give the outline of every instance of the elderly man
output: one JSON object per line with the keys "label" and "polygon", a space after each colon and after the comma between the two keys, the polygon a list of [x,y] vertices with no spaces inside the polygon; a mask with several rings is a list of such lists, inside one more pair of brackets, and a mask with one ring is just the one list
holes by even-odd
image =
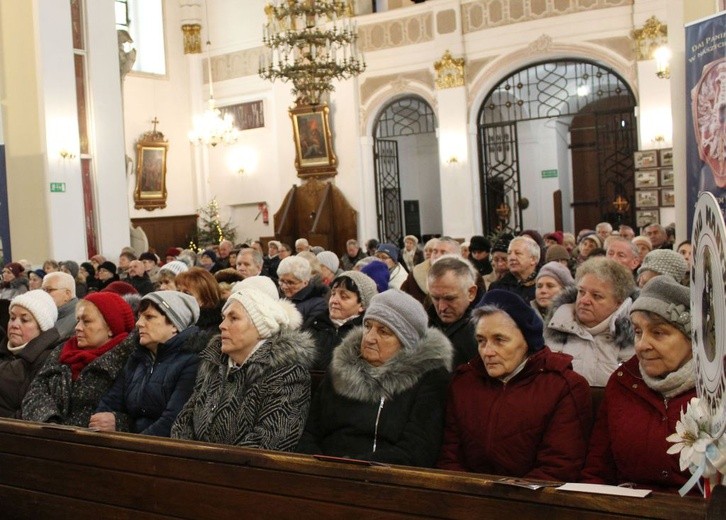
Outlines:
{"label": "elderly man", "polygon": [[499,289],[514,292],[527,302],[531,301],[535,298],[537,269],[541,252],[539,245],[534,240],[527,236],[519,236],[512,239],[508,247],[507,264],[509,272],[499,280],[490,284],[489,289]]}
{"label": "elderly man", "polygon": [[661,249],[672,249],[672,248],[667,239],[667,233],[664,227],[659,224],[651,224],[645,228],[644,233],[650,240],[652,245],[652,250]]}
{"label": "elderly man", "polygon": [[606,257],[619,263],[627,268],[634,273],[640,264],[641,260],[638,247],[629,240],[622,237],[616,237],[614,236],[609,239],[606,251]]}
{"label": "elderly man", "polygon": [[619,234],[621,237],[626,239],[630,241],[635,237],[635,233],[632,227],[627,225],[620,225],[619,228]]}
{"label": "elderly man", "polygon": [[346,243],[346,251],[340,258],[340,267],[345,271],[353,270],[356,263],[360,260],[366,257],[365,253],[363,252],[356,239],[349,239]]}
{"label": "elderly man", "polygon": [[416,265],[401,287],[401,290],[411,295],[426,307],[428,306],[428,284],[427,282],[428,272],[432,264],[439,258],[444,255],[450,255],[461,256],[460,244],[455,240],[449,237],[444,236],[437,239],[430,239],[425,246],[430,248],[429,258]]}
{"label": "elderly man", "polygon": [[473,265],[463,258],[451,255],[445,255],[437,260],[429,269],[427,278],[429,296],[432,304],[428,310],[429,320],[430,325],[442,331],[450,340],[454,348],[453,367],[467,362],[478,354],[478,350],[474,330],[474,325],[470,320],[471,312],[483,295],[483,291],[477,287],[477,273]]}
{"label": "elderly man", "polygon": [[375,257],[384,262],[388,268],[389,272],[389,289],[400,289],[407,277],[407,273],[404,268],[399,262],[399,257],[400,251],[395,245],[387,243],[379,245],[375,255]]}
{"label": "elderly man", "polygon": [[600,238],[602,243],[612,234],[613,230],[611,223],[606,222],[601,222],[596,225],[596,230],[595,228],[596,233]]}
{"label": "elderly man", "polygon": [[58,310],[58,316],[54,326],[58,331],[60,339],[65,340],[73,335],[76,323],[75,311],[78,300],[76,296],[76,286],[75,281],[71,275],[61,272],[53,272],[47,274],[43,279],[41,289],[48,293],[53,300]]}
{"label": "elderly man", "polygon": [[154,291],[154,286],[149,277],[141,260],[134,260],[130,262],[128,269],[128,276],[125,281],[134,287],[138,292],[142,296]]}
{"label": "elderly man", "polygon": [[230,264],[230,254],[234,248],[234,244],[230,240],[224,239],[219,243],[217,254],[217,263],[220,267],[220,269],[229,268],[235,266]]}
{"label": "elderly man", "polygon": [[632,272],[624,266],[608,258],[598,257],[587,261],[578,268],[576,275],[576,289],[564,291],[554,303],[551,317],[545,329],[545,340],[551,350],[566,353],[573,357],[572,363],[574,370],[586,378],[591,386],[604,387],[610,376],[620,364],[634,355],[634,334],[629,318],[629,312],[632,301],[631,297],[636,290]]}
{"label": "elderly man", "polygon": [[241,274],[244,279],[260,275],[262,272],[264,261],[263,257],[260,252],[252,248],[244,248],[239,251],[236,258],[236,270]]}
{"label": "elderly man", "polygon": [[296,253],[299,253],[310,250],[310,246],[308,240],[304,238],[300,238],[295,241],[295,249]]}

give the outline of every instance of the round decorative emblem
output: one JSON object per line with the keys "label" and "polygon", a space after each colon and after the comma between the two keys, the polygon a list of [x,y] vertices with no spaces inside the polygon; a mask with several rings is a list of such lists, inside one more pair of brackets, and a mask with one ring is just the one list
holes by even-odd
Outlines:
{"label": "round decorative emblem", "polygon": [[726,228],[721,210],[715,197],[710,192],[701,192],[695,211],[692,238],[694,266],[691,274],[692,336],[693,353],[696,367],[696,387],[698,395],[707,405],[711,419],[711,436],[722,436],[726,427]]}

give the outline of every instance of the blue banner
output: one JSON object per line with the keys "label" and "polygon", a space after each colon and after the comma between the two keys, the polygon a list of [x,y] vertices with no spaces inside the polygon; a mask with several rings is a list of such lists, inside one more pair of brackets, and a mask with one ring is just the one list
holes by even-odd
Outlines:
{"label": "blue banner", "polygon": [[726,11],[707,19],[696,22],[686,27],[686,131],[688,219],[688,235],[691,235],[694,211],[700,191],[710,191],[716,198],[723,213],[726,208]]}

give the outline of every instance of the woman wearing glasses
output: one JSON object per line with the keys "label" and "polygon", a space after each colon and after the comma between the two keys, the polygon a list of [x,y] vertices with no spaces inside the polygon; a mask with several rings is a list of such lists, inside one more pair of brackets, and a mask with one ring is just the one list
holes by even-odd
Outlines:
{"label": "woman wearing glasses", "polygon": [[306,259],[296,256],[290,256],[281,261],[277,270],[279,287],[285,298],[293,303],[303,318],[303,322],[327,310],[327,302],[328,288],[324,286],[311,281],[312,271],[310,264]]}

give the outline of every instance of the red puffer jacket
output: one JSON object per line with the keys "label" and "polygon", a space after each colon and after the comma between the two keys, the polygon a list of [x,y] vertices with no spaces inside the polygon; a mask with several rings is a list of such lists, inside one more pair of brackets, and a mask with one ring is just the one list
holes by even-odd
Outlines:
{"label": "red puffer jacket", "polygon": [[477,358],[458,368],[450,386],[444,442],[438,468],[547,480],[576,481],[584,463],[591,420],[591,399],[589,386],[585,379],[572,370],[571,356],[552,352],[546,347],[529,358],[525,367],[506,384],[488,376],[481,359]]}
{"label": "red puffer jacket", "polygon": [[665,438],[675,432],[675,426],[680,417],[680,409],[685,409],[690,399],[696,396],[695,388],[668,400],[647,386],[639,373],[638,358],[634,356],[612,374],[607,384],[604,397],[593,432],[586,463],[581,480],[590,483],[618,484],[628,482],[651,489],[674,492],[690,478],[690,474],[681,472],[679,468],[679,456],[666,454],[671,445]]}

